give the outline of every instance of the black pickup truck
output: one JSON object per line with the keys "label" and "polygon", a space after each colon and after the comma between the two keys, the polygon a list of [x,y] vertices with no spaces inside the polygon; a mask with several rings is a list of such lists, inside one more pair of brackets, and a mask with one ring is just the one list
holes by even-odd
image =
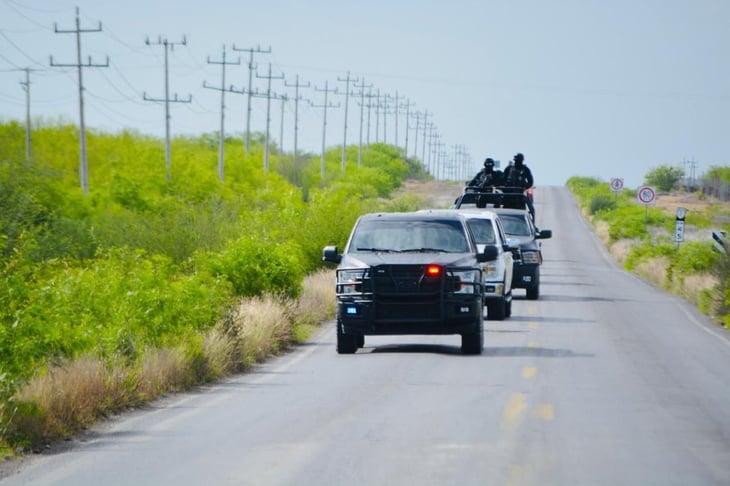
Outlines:
{"label": "black pickup truck", "polygon": [[354,226],[344,251],[340,254],[336,246],[328,246],[323,249],[323,260],[339,264],[336,273],[337,322],[337,353],[352,354],[364,345],[364,335],[440,335],[461,334],[461,350],[466,354],[481,354],[483,346],[483,294],[484,276],[480,263],[497,259],[497,248],[488,244],[480,254],[464,216],[455,212],[432,212],[368,214],[360,217]]}

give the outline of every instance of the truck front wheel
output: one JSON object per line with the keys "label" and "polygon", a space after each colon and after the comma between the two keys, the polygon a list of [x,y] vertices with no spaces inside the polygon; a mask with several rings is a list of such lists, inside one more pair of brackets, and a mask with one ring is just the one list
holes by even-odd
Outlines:
{"label": "truck front wheel", "polygon": [[341,324],[337,320],[337,354],[352,354],[356,352],[358,348],[358,336],[343,333]]}

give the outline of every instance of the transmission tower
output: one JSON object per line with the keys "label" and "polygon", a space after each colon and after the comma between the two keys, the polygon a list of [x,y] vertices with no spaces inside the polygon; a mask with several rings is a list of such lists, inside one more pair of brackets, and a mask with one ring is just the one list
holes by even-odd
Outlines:
{"label": "transmission tower", "polygon": [[109,59],[108,55],[105,64],[93,64],[90,56],[87,63],[82,63],[81,34],[85,33],[102,32],[101,22],[98,23],[98,27],[94,29],[81,29],[80,24],[79,7],[76,7],[75,29],[61,30],[54,22],[54,31],[58,34],[75,34],[76,38],[77,62],[64,64],[60,63],[54,63],[53,56],[50,57],[50,65],[53,67],[76,67],[78,72],[79,109],[80,115],[80,177],[81,187],[84,194],[88,195],[89,190],[88,181],[88,171],[84,113],[84,102],[83,67],[109,67]]}

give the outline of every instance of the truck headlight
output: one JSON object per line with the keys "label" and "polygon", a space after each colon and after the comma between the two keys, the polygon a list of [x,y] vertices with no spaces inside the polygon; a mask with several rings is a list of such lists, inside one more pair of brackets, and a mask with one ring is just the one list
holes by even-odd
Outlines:
{"label": "truck headlight", "polygon": [[366,270],[367,269],[346,269],[346,270],[337,270],[337,280],[338,292],[347,294],[348,293],[362,293],[362,283]]}
{"label": "truck headlight", "polygon": [[455,293],[466,294],[476,293],[477,289],[481,282],[480,281],[481,276],[479,270],[466,270],[462,271],[455,271],[451,272],[454,278],[458,278],[460,283],[457,289],[454,290]]}
{"label": "truck headlight", "polygon": [[522,263],[525,264],[539,264],[540,260],[539,257],[539,253],[536,251],[522,251]]}
{"label": "truck headlight", "polygon": [[497,263],[493,262],[487,262],[484,268],[485,276],[485,280],[489,281],[494,280],[498,280],[501,278],[500,267]]}

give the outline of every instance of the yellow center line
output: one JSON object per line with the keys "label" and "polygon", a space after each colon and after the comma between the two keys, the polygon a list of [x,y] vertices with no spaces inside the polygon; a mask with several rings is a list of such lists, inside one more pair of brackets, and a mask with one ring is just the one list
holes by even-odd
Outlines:
{"label": "yellow center line", "polygon": [[540,346],[538,342],[536,341],[529,341],[527,345],[528,349],[538,349]]}
{"label": "yellow center line", "polygon": [[523,379],[532,379],[536,377],[537,373],[537,367],[528,366],[528,367],[523,368],[522,375]]}
{"label": "yellow center line", "polygon": [[530,322],[529,321],[528,326],[531,330],[537,330],[539,327],[539,323],[535,322]]}
{"label": "yellow center line", "polygon": [[526,405],[525,402],[526,398],[524,393],[513,393],[508,404],[504,409],[501,424],[502,429],[511,429],[515,428],[521,419],[526,409]]}
{"label": "yellow center line", "polygon": [[533,417],[545,420],[553,420],[555,417],[555,412],[553,404],[540,404],[533,409],[532,414]]}
{"label": "yellow center line", "polygon": [[538,312],[537,307],[533,305],[530,306],[529,305],[527,311],[528,315],[536,315]]}

